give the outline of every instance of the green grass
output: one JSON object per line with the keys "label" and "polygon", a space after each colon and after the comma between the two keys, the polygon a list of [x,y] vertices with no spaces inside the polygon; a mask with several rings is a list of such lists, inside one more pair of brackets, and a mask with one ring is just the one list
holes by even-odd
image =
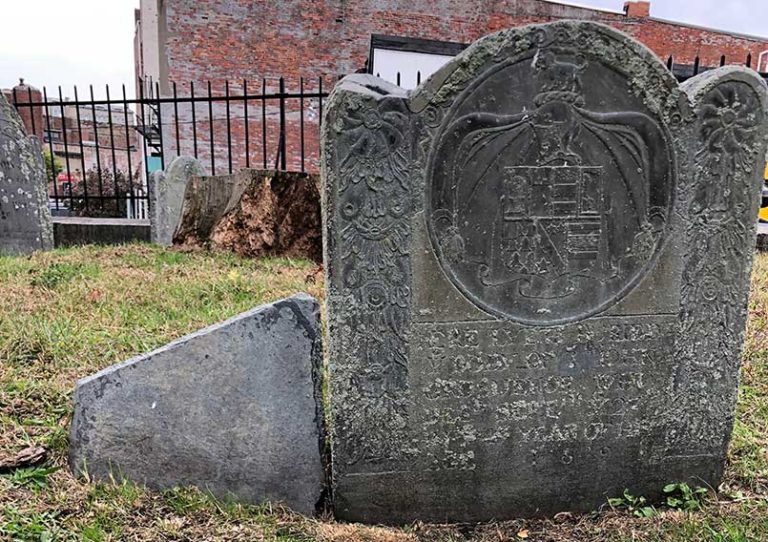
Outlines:
{"label": "green grass", "polygon": [[[313,263],[283,259],[245,260],[230,254],[186,253],[145,245],[121,247],[87,247],[36,254],[30,257],[0,258],[0,455],[11,455],[28,446],[44,446],[49,450],[46,466],[19,470],[0,477],[0,540],[163,540],[189,529],[203,537],[220,532],[223,540],[231,522],[243,522],[243,538],[277,537],[274,519],[260,509],[224,505],[192,491],[156,495],[131,485],[90,485],[74,480],[65,468],[72,393],[76,380],[122,360],[157,347],[183,335],[262,304],[303,290],[321,298],[323,283],[316,280],[317,270]],[[199,522],[217,524],[206,531],[196,531]],[[201,515],[207,519],[189,520]]]}
{"label": "green grass", "polygon": [[307,262],[281,259],[245,260],[229,254],[187,253],[140,244],[123,247],[86,247],[0,260],[0,456],[12,455],[29,446],[44,446],[49,452],[45,464],[0,475],[0,541],[220,540],[343,541],[397,542],[402,541],[584,541],[735,542],[768,540],[768,255],[756,258],[737,417],[725,480],[717,496],[709,494],[699,512],[662,509],[648,518],[635,518],[629,510],[606,508],[598,513],[580,516],[564,514],[550,520],[514,521],[469,526],[416,524],[400,529],[341,524],[304,518],[272,505],[250,506],[220,501],[191,487],[155,492],[128,482],[92,484],[72,477],[66,467],[72,391],[77,380],[107,366],[263,303],[303,290],[322,299],[322,279],[317,267]]}

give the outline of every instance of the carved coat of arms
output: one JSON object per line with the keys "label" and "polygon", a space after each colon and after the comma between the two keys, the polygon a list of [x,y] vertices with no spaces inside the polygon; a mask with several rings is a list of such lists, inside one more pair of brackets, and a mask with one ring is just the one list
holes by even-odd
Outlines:
{"label": "carved coat of arms", "polygon": [[674,170],[665,127],[638,101],[607,89],[621,77],[599,63],[590,63],[581,56],[565,50],[546,49],[515,64],[495,68],[460,97],[444,121],[432,159],[429,226],[433,244],[446,274],[471,301],[491,313],[533,324],[547,324],[580,319],[605,308],[625,295],[641,278],[661,244],[671,202]]}

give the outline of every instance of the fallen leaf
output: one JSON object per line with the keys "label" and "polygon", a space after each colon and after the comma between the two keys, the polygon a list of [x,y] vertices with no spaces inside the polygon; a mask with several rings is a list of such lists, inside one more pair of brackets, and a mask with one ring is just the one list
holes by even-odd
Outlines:
{"label": "fallen leaf", "polygon": [[104,296],[103,292],[98,289],[95,289],[88,292],[86,296],[87,301],[92,303],[99,302],[103,300]]}
{"label": "fallen leaf", "polygon": [[526,529],[522,529],[524,530],[520,530],[517,534],[517,537],[521,539],[527,539],[529,536],[529,531]]}
{"label": "fallen leaf", "polygon": [[47,451],[44,447],[29,447],[18,452],[15,456],[9,457],[0,457],[0,472],[25,467],[30,467],[42,462],[45,458]]}

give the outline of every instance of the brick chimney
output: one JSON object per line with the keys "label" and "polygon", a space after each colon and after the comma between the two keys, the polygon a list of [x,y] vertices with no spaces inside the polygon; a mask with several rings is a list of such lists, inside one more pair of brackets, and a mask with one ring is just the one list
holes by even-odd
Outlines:
{"label": "brick chimney", "polygon": [[[44,120],[43,113],[43,107],[39,106],[25,107],[16,107],[28,135],[36,135],[42,145],[44,141],[43,134],[44,129],[43,124]],[[18,104],[42,102],[42,94],[39,90],[32,86],[25,84],[24,79],[20,79],[20,83],[12,89],[11,98],[10,102],[13,103],[14,95]]]}
{"label": "brick chimney", "polygon": [[624,12],[627,17],[641,18],[645,18],[650,16],[650,1],[636,0],[632,0],[624,3]]}

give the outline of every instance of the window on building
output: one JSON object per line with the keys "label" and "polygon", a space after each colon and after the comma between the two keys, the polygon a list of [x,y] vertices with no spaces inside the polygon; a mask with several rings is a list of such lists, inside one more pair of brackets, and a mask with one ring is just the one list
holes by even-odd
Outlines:
{"label": "window on building", "polygon": [[371,42],[368,72],[408,90],[414,88],[468,46],[454,42],[449,42],[403,37],[372,35]]}
{"label": "window on building", "polygon": [[44,130],[44,140],[46,143],[51,142],[57,142],[61,141],[62,136],[62,132],[59,130]]}

